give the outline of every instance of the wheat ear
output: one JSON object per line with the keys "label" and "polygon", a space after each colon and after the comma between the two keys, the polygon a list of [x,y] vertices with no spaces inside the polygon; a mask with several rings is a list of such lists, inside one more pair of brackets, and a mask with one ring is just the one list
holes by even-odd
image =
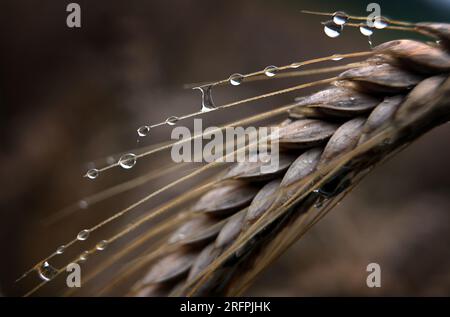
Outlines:
{"label": "wheat ear", "polygon": [[[113,279],[102,288],[100,294],[107,294],[123,281],[130,282],[133,274],[150,265],[148,273],[138,280],[128,294],[142,296],[168,295],[179,296],[240,294],[264,268],[319,220],[376,165],[388,158],[434,127],[449,120],[450,83],[448,79],[450,68],[450,26],[446,24],[426,23],[410,24],[392,20],[402,29],[430,35],[439,39],[439,44],[429,44],[408,40],[392,41],[376,47],[372,51],[330,56],[284,66],[277,70],[286,70],[341,57],[371,57],[364,61],[331,68],[280,73],[276,78],[316,74],[346,70],[340,76],[304,84],[220,106],[216,110],[242,105],[249,102],[310,87],[332,83],[332,86],[309,96],[299,98],[292,104],[231,123],[219,128],[248,124],[283,114],[288,116],[283,122],[273,125],[280,127],[280,163],[277,170],[263,173],[260,167],[264,162],[235,164],[211,181],[205,183],[149,212],[107,240],[100,241],[96,246],[76,257],[72,262],[80,262],[149,221],[173,209],[178,209],[178,215],[164,219],[146,234],[139,237],[89,275],[89,280],[133,249],[168,231],[169,236],[147,250],[147,254],[123,267],[117,279]],[[167,185],[88,230],[80,231],[81,238],[131,211],[135,207],[176,185],[218,165],[211,163]],[[58,269],[42,265],[59,253],[58,249],[23,275],[43,269],[47,279],[26,294],[31,295],[47,282],[66,270],[64,266]],[[92,203],[144,183],[158,174],[150,174],[142,178],[112,189],[91,198]],[[142,151],[138,158],[169,149],[173,144],[168,144]],[[261,80],[264,70],[240,76],[242,81]],[[208,83],[207,87],[230,83],[231,79]],[[198,198],[187,211],[180,206]],[[120,164],[114,163],[96,171],[102,172]],[[176,119],[187,119],[203,113],[197,112]],[[75,238],[63,247],[70,247],[76,243]],[[183,221],[183,226],[176,228]]]}
{"label": "wheat ear", "polygon": [[236,295],[241,293],[265,267],[320,219],[366,174],[375,166],[400,150],[431,129],[450,120],[450,58],[449,52],[450,25],[422,23],[416,26],[439,38],[441,45],[432,45],[410,40],[399,40],[386,43],[374,48],[375,55],[356,67],[341,73],[331,87],[307,97],[297,98],[295,107],[289,109],[289,118],[280,124],[280,144],[282,148],[279,169],[269,173],[262,173],[257,163],[239,163],[231,167],[212,189],[201,197],[189,210],[198,215],[176,230],[168,240],[168,244],[176,243],[178,247],[158,260],[135,285],[129,295],[142,296],[155,296]]}

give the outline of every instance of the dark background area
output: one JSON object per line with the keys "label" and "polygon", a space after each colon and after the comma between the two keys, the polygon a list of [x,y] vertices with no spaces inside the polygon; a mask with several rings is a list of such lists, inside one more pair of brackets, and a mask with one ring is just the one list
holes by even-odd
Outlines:
{"label": "dark background area", "polygon": [[[0,294],[19,295],[30,285],[13,283],[15,278],[62,243],[71,239],[82,229],[94,224],[166,183],[170,178],[161,177],[150,184],[77,213],[49,226],[41,222],[63,207],[100,190],[158,168],[168,158],[158,157],[141,161],[130,171],[112,170],[93,182],[81,177],[90,165],[104,166],[109,155],[168,140],[170,129],[161,128],[137,145],[135,129],[143,124],[159,122],[172,115],[189,113],[200,109],[199,92],[183,89],[183,84],[225,78],[234,72],[246,73],[261,69],[268,65],[284,65],[296,61],[338,53],[368,50],[367,39],[353,29],[347,29],[338,39],[329,39],[322,33],[321,17],[302,15],[300,9],[330,11],[342,10],[357,15],[364,15],[368,1],[174,1],[135,1],[78,0],[82,10],[82,28],[70,29],[65,25],[67,1],[1,1],[0,8],[0,176],[1,181],[0,200]],[[247,294],[252,295],[450,295],[449,167],[450,153],[448,146],[450,131],[448,124],[431,132],[389,162],[378,168],[327,217],[266,271]],[[401,20],[416,21],[448,21],[450,6],[448,1],[379,1],[383,15]],[[276,80],[220,89],[213,93],[217,104],[295,85],[314,78]],[[204,116],[208,124],[216,125],[289,103],[298,92],[230,110],[225,114]],[[369,290],[365,285],[367,263],[378,262],[382,268],[382,288]],[[374,35],[374,44],[412,34],[383,31]],[[166,193],[168,198],[190,189],[185,187]],[[116,225],[123,225],[131,219],[126,217]],[[103,234],[115,232],[112,227]]]}

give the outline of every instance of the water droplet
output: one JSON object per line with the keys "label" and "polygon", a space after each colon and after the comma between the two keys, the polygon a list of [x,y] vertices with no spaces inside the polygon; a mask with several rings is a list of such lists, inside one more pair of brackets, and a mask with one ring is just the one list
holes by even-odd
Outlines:
{"label": "water droplet", "polygon": [[338,54],[334,54],[331,59],[334,61],[339,61],[343,59],[343,58],[342,56]]}
{"label": "water droplet", "polygon": [[278,67],[271,65],[272,66],[267,66],[264,70],[264,74],[269,77],[271,77],[275,76],[277,71],[278,71]]}
{"label": "water droplet", "polygon": [[138,136],[140,137],[144,137],[148,135],[150,131],[150,127],[146,125],[142,126],[137,129]]}
{"label": "water droplet", "polygon": [[108,244],[108,241],[107,240],[103,240],[99,242],[98,242],[96,246],[96,249],[100,251],[101,251],[105,250]]}
{"label": "water droplet", "polygon": [[349,18],[347,14],[346,13],[341,11],[338,11],[333,14],[333,22],[338,25],[343,25],[347,22]]}
{"label": "water droplet", "polygon": [[244,76],[242,74],[236,73],[234,74],[233,74],[229,77],[229,81],[231,85],[236,86],[240,85],[242,82],[244,78]]}
{"label": "water droplet", "polygon": [[388,26],[388,22],[386,18],[379,16],[377,17],[376,17],[373,23],[373,24],[376,29],[383,29]]}
{"label": "water droplet", "polygon": [[87,201],[85,200],[80,200],[78,203],[78,207],[82,209],[87,209],[89,205]]}
{"label": "water droplet", "polygon": [[56,254],[61,255],[59,254],[63,254],[66,248],[66,246],[64,245],[59,246],[56,250]]}
{"label": "water droplet", "polygon": [[85,262],[88,258],[89,254],[89,251],[85,251],[81,253],[79,257],[79,261],[81,262]]}
{"label": "water droplet", "polygon": [[122,168],[127,169],[131,169],[136,163],[136,159],[137,161],[136,155],[132,153],[130,153],[123,155],[119,160],[119,164]]}
{"label": "water droplet", "polygon": [[52,266],[46,261],[45,261],[38,267],[37,271],[40,278],[45,281],[49,281],[54,278],[57,274],[57,269]]}
{"label": "water droplet", "polygon": [[373,28],[367,25],[361,25],[359,29],[360,29],[360,31],[364,36],[368,36],[368,37],[372,35],[374,30]]}
{"label": "water droplet", "polygon": [[179,118],[175,116],[172,116],[166,119],[166,124],[173,126],[174,125],[179,121]]}
{"label": "water droplet", "polygon": [[85,176],[89,178],[90,179],[94,179],[98,177],[99,173],[98,169],[93,168],[88,170]]}
{"label": "water droplet", "polygon": [[87,229],[83,229],[85,230],[80,231],[77,236],[77,239],[81,241],[83,241],[87,239],[88,239],[90,232],[91,231]]}
{"label": "water droplet", "polygon": [[343,25],[338,25],[332,21],[329,21],[324,23],[324,31],[327,36],[331,38],[335,38],[339,36],[342,32],[343,27],[341,26]]}
{"label": "water droplet", "polygon": [[294,69],[298,68],[302,66],[302,63],[300,62],[294,62],[296,63],[292,63],[290,66],[290,68],[294,68]]}
{"label": "water droplet", "polygon": [[66,246],[64,245],[59,246],[56,250],[56,254],[60,254],[64,253],[64,252],[66,248]]}
{"label": "water droplet", "polygon": [[204,86],[196,87],[192,88],[197,89],[201,91],[202,95],[202,105],[201,112],[207,112],[216,109],[212,97],[212,89],[213,85],[212,84]]}

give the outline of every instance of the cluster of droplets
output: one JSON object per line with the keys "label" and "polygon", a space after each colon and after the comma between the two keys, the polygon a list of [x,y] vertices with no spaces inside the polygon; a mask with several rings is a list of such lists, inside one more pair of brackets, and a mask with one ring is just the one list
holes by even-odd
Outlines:
{"label": "cluster of droplets", "polygon": [[[40,279],[46,282],[51,280],[58,275],[58,270],[47,261],[43,261],[36,266],[34,270],[36,271]],[[106,249],[109,243],[107,240],[101,240],[96,244],[95,249],[98,251],[102,251]],[[78,257],[77,261],[81,263],[87,261],[88,258],[91,252],[89,251],[83,251]],[[86,240],[89,235],[89,230],[82,230],[77,236],[77,240]],[[66,245],[61,245],[56,249],[55,254],[60,255],[64,253],[66,249]]]}
{"label": "cluster of droplets", "polygon": [[[130,169],[135,166],[135,165],[137,161],[137,156],[132,153],[128,153],[121,156],[118,161],[117,164],[118,165],[124,169]],[[95,168],[93,168],[88,170],[84,177],[86,177],[90,179],[95,179],[99,176],[100,172],[101,171]],[[88,202],[84,200],[80,200],[78,203],[79,208],[84,209],[85,209],[89,206]],[[167,120],[171,119],[171,125],[174,125],[176,121],[176,117],[172,117]]]}
{"label": "cluster of droplets", "polygon": [[[324,27],[324,31],[326,35],[332,38],[335,38],[341,35],[345,24],[347,24],[349,20],[349,16],[345,12],[337,11],[332,16],[332,20],[323,23]],[[375,29],[383,29],[388,26],[388,22],[386,18],[380,16],[376,16],[371,23],[361,24],[359,27],[360,33],[367,37],[368,37],[369,44],[372,46],[371,38],[370,38],[373,34]]]}
{"label": "cluster of droplets", "polygon": [[[200,90],[202,95],[201,110],[202,113],[211,111],[217,109],[212,98],[212,89],[215,85],[214,83],[196,87],[192,89]],[[136,130],[139,138],[148,136],[152,128],[158,126],[165,124],[171,126],[176,125],[179,120],[183,119],[176,116],[170,116],[162,123],[151,126],[147,125],[143,125]],[[132,153],[127,153],[119,158],[117,165],[118,165],[125,169],[131,169],[136,164],[137,156]],[[90,168],[84,176],[90,179],[96,179],[99,175],[101,170],[94,168]],[[230,77],[230,83],[233,85],[238,85],[243,81],[244,76],[240,74],[235,74]],[[275,66],[270,66],[265,70],[266,76],[274,76],[277,69]],[[81,200],[79,203],[79,207],[83,209]],[[87,204],[83,207],[87,209]],[[115,165],[112,161],[110,164]]]}
{"label": "cluster of droplets", "polygon": [[[58,274],[58,270],[46,261],[43,261],[34,268],[41,280],[46,281],[46,282],[51,280]],[[87,240],[91,230],[85,229],[80,231],[77,236],[77,240],[82,241]],[[102,251],[106,249],[109,243],[109,240],[101,240],[95,245],[95,250]],[[86,262],[91,252],[89,251],[83,251],[78,257],[78,262]],[[55,254],[58,255],[62,255],[65,251],[67,247],[66,245],[61,245],[56,249]]]}
{"label": "cluster of droplets", "polygon": [[[201,91],[202,97],[201,108],[200,112],[208,112],[216,109],[214,102],[212,98],[212,89],[215,84],[208,84],[202,86],[194,87],[193,89]],[[177,122],[181,120],[181,118],[174,116],[170,116],[162,123],[153,125],[153,126],[148,125],[144,125],[138,128],[137,131],[138,137],[140,138],[148,136],[152,128],[165,124],[166,125],[173,126],[177,124]],[[233,74],[229,80],[232,85],[238,85],[243,81],[244,76],[240,74]],[[122,167],[127,168],[127,167],[121,165]]]}
{"label": "cluster of droplets", "polygon": [[[323,23],[325,32],[328,36],[333,38],[338,37],[341,33],[345,24],[349,21],[349,17],[345,12],[339,11],[334,13],[331,20]],[[206,113],[218,109],[215,105],[212,96],[212,91],[213,87],[222,82],[215,82],[191,88],[195,90],[200,90],[202,96],[200,113]],[[228,81],[230,85],[235,86],[241,85],[245,78],[257,74],[263,74],[268,77],[274,77],[281,69],[271,64],[258,73],[245,75],[239,73],[235,73],[229,76]],[[137,129],[138,139],[150,135],[151,129],[163,125],[174,126],[181,120],[192,116],[192,114],[183,117],[171,116],[164,121],[160,123],[152,125],[145,125],[141,126]],[[129,153],[119,158],[117,162],[111,157],[112,161],[108,163],[109,167],[118,165],[125,169],[131,169],[136,163],[137,158],[135,154]],[[84,176],[90,179],[96,179],[103,169],[90,168]],[[387,20],[381,17],[374,18],[374,26],[381,29],[387,26]],[[367,25],[361,25],[360,29],[361,33],[369,37],[370,43],[370,37],[373,33],[373,29]],[[297,69],[304,64],[300,62],[295,62],[285,68]],[[330,60],[339,61],[344,57],[336,53]],[[79,207],[83,209],[87,208],[88,204],[84,201],[79,201]]]}

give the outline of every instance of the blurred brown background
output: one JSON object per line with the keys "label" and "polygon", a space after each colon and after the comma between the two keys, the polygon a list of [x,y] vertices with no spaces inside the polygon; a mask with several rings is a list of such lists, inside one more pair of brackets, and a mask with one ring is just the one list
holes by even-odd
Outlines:
{"label": "blurred brown background", "polygon": [[[322,33],[321,18],[300,14],[301,9],[332,11],[342,10],[355,14],[364,14],[368,1],[206,1],[137,1],[78,0],[82,10],[82,29],[69,29],[66,25],[66,5],[72,1],[7,0],[0,3],[0,110],[1,165],[0,217],[0,294],[19,295],[37,281],[33,280],[14,285],[13,281],[26,269],[64,242],[71,240],[79,231],[92,225],[167,183],[171,177],[160,178],[145,186],[77,213],[48,227],[42,222],[61,208],[95,192],[138,176],[167,162],[167,156],[142,160],[130,171],[116,170],[106,173],[93,182],[81,177],[90,165],[104,166],[109,155],[168,140],[170,130],[162,127],[137,146],[135,129],[143,124],[159,122],[171,115],[190,113],[200,108],[199,92],[183,89],[183,84],[225,78],[234,72],[247,73],[273,64],[282,65],[304,59],[368,49],[367,40],[356,30],[346,30],[338,39],[329,39]],[[446,125],[433,131],[386,164],[378,168],[327,217],[265,272],[247,294],[252,295],[296,296],[325,295],[450,295],[449,147],[450,127]],[[411,21],[447,21],[450,11],[447,1],[379,1],[383,15]],[[297,78],[255,83],[214,91],[217,104],[294,85],[314,78]],[[289,103],[296,95],[290,94],[205,117],[209,125],[214,125]],[[369,290],[366,285],[366,266],[371,262],[380,263],[382,270],[382,288]],[[374,44],[411,34],[384,31],[374,34]],[[116,225],[123,225],[144,211],[143,207],[127,218]],[[168,192],[163,198],[172,197],[189,188],[185,187]],[[114,232],[114,227],[101,232],[106,235]],[[42,294],[55,294],[45,288]]]}

